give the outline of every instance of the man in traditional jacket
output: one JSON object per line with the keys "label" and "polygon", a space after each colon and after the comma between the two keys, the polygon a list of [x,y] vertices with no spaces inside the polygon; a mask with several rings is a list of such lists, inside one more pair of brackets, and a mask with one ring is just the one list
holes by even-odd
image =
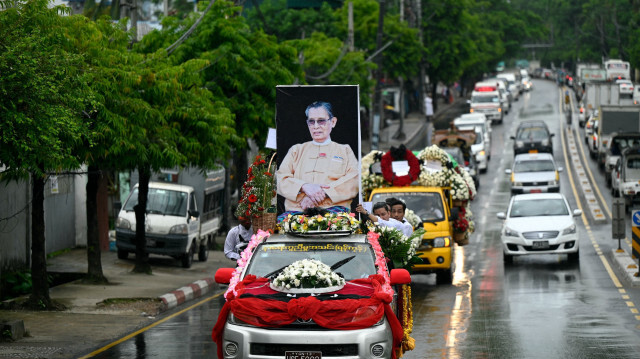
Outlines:
{"label": "man in traditional jacket", "polygon": [[316,101],[309,105],[305,111],[307,125],[313,140],[301,144],[297,144],[291,147],[276,172],[277,186],[277,192],[285,198],[284,204],[286,212],[300,212],[312,207],[320,207],[327,208],[333,212],[350,212],[351,201],[358,194],[358,164],[356,156],[348,144],[339,144],[331,141],[330,134],[338,119],[334,116],[330,102]]}

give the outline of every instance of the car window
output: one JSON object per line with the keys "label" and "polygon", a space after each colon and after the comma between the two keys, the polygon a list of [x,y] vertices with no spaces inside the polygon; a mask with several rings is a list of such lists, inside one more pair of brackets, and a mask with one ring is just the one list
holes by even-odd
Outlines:
{"label": "car window", "polygon": [[569,211],[564,200],[559,198],[557,199],[546,199],[524,200],[513,200],[509,215],[510,218],[519,217],[542,216],[548,216],[569,215]]}
{"label": "car window", "polygon": [[631,158],[627,160],[627,168],[640,169],[640,158]]}
{"label": "car window", "polygon": [[360,278],[365,278],[372,274],[376,274],[374,251],[368,243],[338,243],[314,242],[307,239],[302,239],[298,242],[273,242],[263,243],[256,247],[251,260],[246,269],[245,275],[250,274],[263,277],[298,260],[307,259],[314,259],[331,266],[350,257],[354,257],[334,271],[340,273],[347,281]]}
{"label": "car window", "polygon": [[[147,199],[147,212],[155,214],[174,215],[181,216],[186,214],[188,193],[184,192],[153,188],[149,188]],[[123,208],[127,211],[133,211],[138,202],[138,188],[135,188],[127,202]]]}
{"label": "car window", "polygon": [[474,95],[476,96],[472,96],[471,102],[476,103],[495,103],[499,102],[499,97],[495,96],[494,96]]}
{"label": "car window", "polygon": [[555,171],[555,167],[554,163],[550,160],[529,160],[525,161],[520,161],[515,163],[514,168],[514,172],[518,173],[527,172],[538,172]]}
{"label": "car window", "polygon": [[545,128],[537,127],[529,127],[519,130],[517,138],[519,140],[543,140],[548,139],[549,135]]}

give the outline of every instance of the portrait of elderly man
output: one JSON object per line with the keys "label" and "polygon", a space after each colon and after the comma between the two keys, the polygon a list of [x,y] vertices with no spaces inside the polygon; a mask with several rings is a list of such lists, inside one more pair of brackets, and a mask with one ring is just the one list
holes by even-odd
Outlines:
{"label": "portrait of elderly man", "polygon": [[305,113],[306,117],[305,121],[311,136],[311,141],[296,144],[289,148],[276,173],[277,193],[283,197],[285,213],[301,212],[308,208],[317,207],[327,208],[330,212],[350,212],[351,202],[357,196],[359,189],[358,161],[350,145],[333,142],[330,135],[338,123],[338,118],[334,115],[332,106],[329,102],[321,101],[316,101],[307,106]]}

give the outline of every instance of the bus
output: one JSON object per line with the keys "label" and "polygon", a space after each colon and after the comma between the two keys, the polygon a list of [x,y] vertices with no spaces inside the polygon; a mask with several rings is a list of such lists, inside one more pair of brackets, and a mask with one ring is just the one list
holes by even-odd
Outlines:
{"label": "bus", "polygon": [[630,63],[626,61],[623,61],[619,59],[611,59],[604,62],[604,67],[606,72],[607,80],[611,81],[615,81],[617,79],[625,79],[630,80]]}

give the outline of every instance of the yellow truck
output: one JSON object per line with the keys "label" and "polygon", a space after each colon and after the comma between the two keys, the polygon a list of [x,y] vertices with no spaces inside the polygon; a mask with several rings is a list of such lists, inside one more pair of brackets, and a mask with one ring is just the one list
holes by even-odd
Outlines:
{"label": "yellow truck", "polygon": [[452,210],[449,192],[446,187],[429,187],[412,185],[400,187],[382,187],[373,189],[369,198],[372,203],[384,201],[391,196],[402,200],[407,204],[407,209],[411,210],[419,217],[426,232],[423,237],[422,245],[417,250],[417,255],[423,260],[423,264],[413,265],[412,271],[422,273],[436,273],[436,284],[452,284],[454,265],[453,233],[452,221],[457,215],[457,209]]}

